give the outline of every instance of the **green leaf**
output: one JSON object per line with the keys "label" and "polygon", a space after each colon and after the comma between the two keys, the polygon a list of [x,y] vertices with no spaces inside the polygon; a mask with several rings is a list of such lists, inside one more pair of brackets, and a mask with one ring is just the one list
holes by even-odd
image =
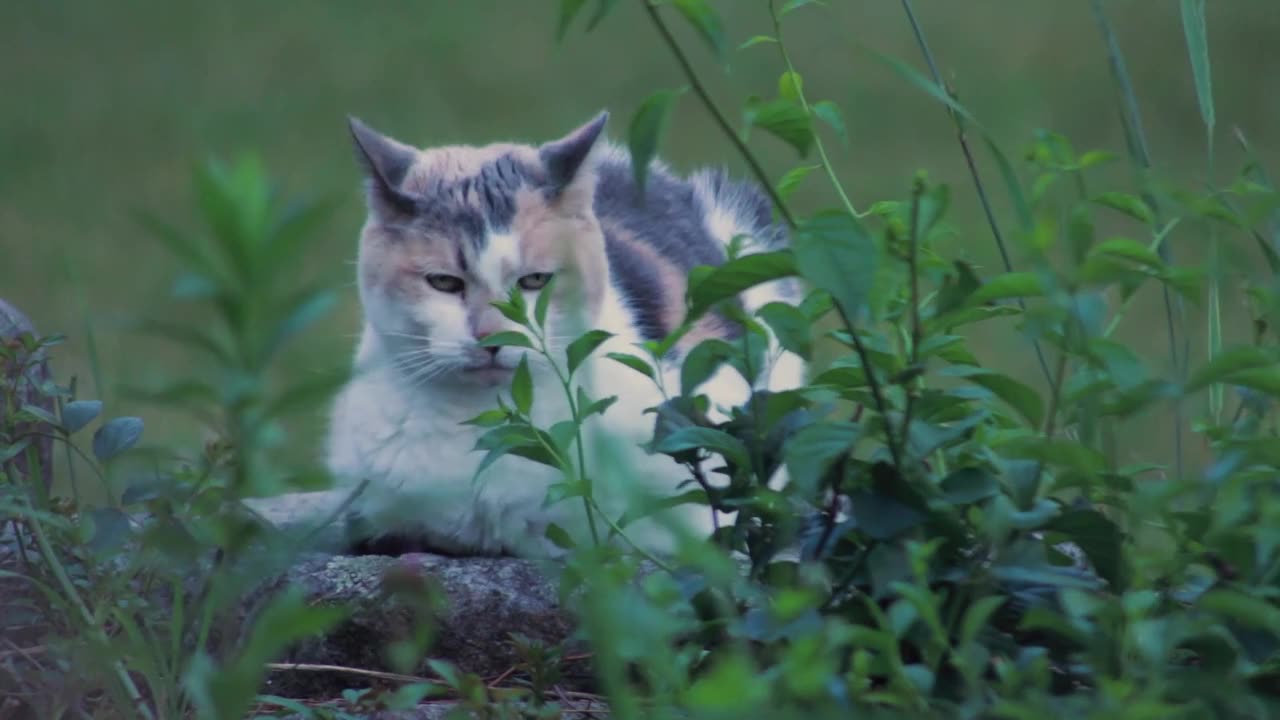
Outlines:
{"label": "green leaf", "polygon": [[766,102],[754,97],[747,102],[744,111],[744,121],[743,138],[748,138],[751,127],[758,127],[768,132],[793,147],[801,157],[806,157],[813,141],[813,131],[810,117],[798,103],[786,98],[778,98]]}
{"label": "green leaf", "polygon": [[727,653],[708,670],[684,690],[681,705],[686,706],[700,716],[709,714],[728,717],[742,717],[752,714],[768,696],[768,687],[758,681],[760,674],[751,665],[747,657],[742,653],[733,654]]}
{"label": "green leaf", "polygon": [[1185,386],[1185,391],[1190,393],[1217,382],[1229,382],[1233,375],[1248,370],[1272,368],[1277,362],[1272,355],[1252,346],[1238,346],[1222,352],[1212,360],[1192,373]]}
{"label": "green leaf", "polygon": [[690,277],[688,299],[689,306],[686,323],[696,319],[720,302],[735,297],[749,288],[774,280],[789,277],[795,274],[795,259],[789,251],[782,250],[745,255],[713,267],[707,271]]}
{"label": "green leaf", "polygon": [[955,365],[940,370],[941,375],[964,378],[989,390],[1012,407],[1034,427],[1039,427],[1043,419],[1043,407],[1041,397],[1035,389],[1012,378],[981,367]]}
{"label": "green leaf", "polygon": [[800,310],[793,305],[782,302],[771,302],[760,308],[757,313],[769,326],[777,338],[780,346],[807,360],[812,356],[812,343],[810,335],[810,322]]}
{"label": "green leaf", "polygon": [[685,89],[676,90],[660,90],[649,96],[641,105],[632,117],[628,132],[628,138],[633,176],[639,192],[643,195],[650,165],[657,152],[678,98]]}
{"label": "green leaf", "polygon": [[810,105],[813,114],[828,125],[835,132],[841,143],[847,146],[849,142],[846,122],[838,105],[831,101],[823,100]]}
{"label": "green leaf", "polygon": [[853,506],[853,513],[858,529],[875,540],[888,540],[920,525],[926,519],[920,512],[888,496],[866,492],[850,493],[850,500]]}
{"label": "green leaf", "polygon": [[780,196],[785,200],[791,196],[801,183],[813,170],[820,169],[822,165],[803,165],[790,170],[777,182],[777,190]]}
{"label": "green leaf", "polygon": [[1192,68],[1200,111],[1211,143],[1215,122],[1215,114],[1212,87],[1212,79],[1205,18],[1205,0],[1181,0],[1181,12],[1188,53]]}
{"label": "green leaf", "polygon": [[551,298],[552,298],[558,276],[552,275],[549,281],[540,291],[535,303],[534,316],[535,322],[538,328],[544,328]]}
{"label": "green leaf", "polygon": [[533,388],[531,375],[528,367],[527,356],[523,356],[514,373],[511,390],[512,398],[517,410],[523,415],[528,415],[533,403]]}
{"label": "green leaf", "polygon": [[807,5],[814,4],[825,4],[820,0],[789,0],[778,10],[778,16],[781,17],[795,10]]}
{"label": "green leaf", "polygon": [[484,337],[479,340],[477,344],[482,347],[496,347],[507,346],[534,349],[533,341],[525,334],[518,331],[501,331]]}
{"label": "green leaf", "polygon": [[1107,580],[1113,590],[1124,591],[1122,534],[1118,526],[1111,519],[1094,509],[1069,509],[1053,519],[1045,526],[1046,530],[1062,533],[1082,550],[1102,578]]}
{"label": "green leaf", "polygon": [[569,550],[573,549],[576,545],[568,532],[558,525],[554,523],[549,523],[545,531],[545,537],[559,548]]}
{"label": "green leaf", "polygon": [[1034,297],[1043,295],[1045,291],[1044,282],[1038,274],[1027,272],[1014,272],[1000,275],[987,282],[968,296],[967,304],[971,306],[983,304],[997,300],[1025,297]]}
{"label": "green leaf", "polygon": [[776,44],[778,42],[776,38],[766,35],[756,35],[739,45],[738,50],[744,50],[759,44],[768,43]]}
{"label": "green leaf", "polygon": [[632,369],[651,379],[655,379],[655,372],[652,366],[644,359],[634,355],[623,353],[611,352],[604,356]]}
{"label": "green leaf", "polygon": [[143,421],[136,417],[119,417],[111,420],[99,427],[93,437],[93,453],[98,460],[104,462],[133,447],[141,437],[144,426]]}
{"label": "green leaf", "polygon": [[461,424],[485,428],[490,428],[499,426],[503,424],[507,421],[508,416],[506,412],[500,409],[489,409],[461,423]]}
{"label": "green leaf", "polygon": [[723,455],[725,459],[739,466],[750,466],[749,455],[746,446],[737,438],[723,431],[712,428],[694,426],[682,428],[662,438],[654,447],[655,452],[671,455],[700,448]]}
{"label": "green leaf", "polygon": [[597,329],[589,331],[573,341],[566,347],[567,367],[570,376],[588,356],[604,342],[614,335],[609,332]]}
{"label": "green leaf", "polygon": [[949,502],[956,505],[964,505],[971,504],[996,496],[1000,491],[1000,486],[996,478],[984,469],[973,467],[957,469],[949,475],[942,481],[941,486],[944,495]]}
{"label": "green leaf", "polygon": [[779,76],[778,87],[778,92],[779,96],[788,100],[798,103],[803,92],[803,79],[801,75],[794,71],[789,70],[784,72]]}
{"label": "green leaf", "polygon": [[853,448],[859,436],[861,428],[858,424],[849,422],[819,422],[801,428],[786,441],[784,456],[790,478],[800,488],[808,493],[814,493],[820,488],[822,480],[832,465]]}
{"label": "green leaf", "polygon": [[725,43],[723,27],[719,16],[706,0],[672,0],[672,3],[698,31],[708,43],[717,57],[723,56],[725,49]]}
{"label": "green leaf", "polygon": [[722,364],[731,359],[739,352],[737,348],[720,339],[713,338],[699,343],[686,356],[681,367],[681,394],[689,396],[719,368]]}
{"label": "green leaf", "polygon": [[579,12],[586,3],[586,0],[561,0],[560,3],[555,38],[557,43],[563,42],[568,29]]}
{"label": "green leaf", "polygon": [[997,610],[1009,600],[1005,596],[993,595],[981,599],[971,604],[965,613],[961,626],[960,641],[961,647],[977,639],[981,631],[987,626],[990,619]]}
{"label": "green leaf", "polygon": [[874,283],[878,266],[879,249],[874,239],[853,216],[841,211],[826,211],[815,215],[799,227],[792,244],[796,265],[802,276],[814,286],[829,293],[851,322],[856,322],[867,303],[870,291]]}
{"label": "green leaf", "polygon": [[1106,256],[1119,258],[1131,261],[1139,265],[1158,271],[1164,269],[1165,265],[1157,253],[1145,244],[1126,238],[1112,238],[1096,245],[1089,252],[1089,257]]}
{"label": "green leaf", "polygon": [[1196,604],[1200,609],[1228,617],[1246,626],[1264,629],[1280,636],[1280,609],[1264,599],[1229,589],[1215,589],[1207,592],[1199,598]]}
{"label": "green leaf", "polygon": [[616,522],[621,529],[639,520],[668,509],[688,504],[707,504],[708,500],[706,492],[701,489],[694,489],[677,495],[639,502],[628,508]]}
{"label": "green leaf", "polygon": [[1091,200],[1095,203],[1116,210],[1147,225],[1152,225],[1154,221],[1154,215],[1151,208],[1140,197],[1115,191],[1100,194]]}
{"label": "green leaf", "polygon": [[1106,466],[1106,459],[1098,451],[1075,442],[1062,439],[1047,440],[1041,437],[1028,437],[1011,441],[1000,448],[1006,457],[1038,460],[1073,470],[1089,473],[1100,473]]}
{"label": "green leaf", "polygon": [[95,508],[85,516],[91,520],[93,528],[93,533],[88,544],[89,549],[97,554],[109,553],[120,548],[131,533],[131,528],[128,517],[119,509],[110,507]]}

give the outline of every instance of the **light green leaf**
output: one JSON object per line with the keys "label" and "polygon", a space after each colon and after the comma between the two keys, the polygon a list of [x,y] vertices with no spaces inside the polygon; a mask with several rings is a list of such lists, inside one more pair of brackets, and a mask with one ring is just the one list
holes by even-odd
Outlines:
{"label": "light green leaf", "polygon": [[1212,87],[1212,79],[1205,18],[1205,0],[1181,0],[1181,12],[1188,53],[1192,68],[1201,115],[1211,143],[1215,122],[1215,114]]}
{"label": "light green leaf", "polygon": [[806,157],[813,142],[813,131],[810,117],[798,103],[783,96],[770,101],[762,101],[757,98],[749,99],[744,110],[743,139],[748,138],[751,127],[759,127],[792,146],[801,157]]}
{"label": "light green leaf", "polygon": [[814,115],[831,127],[842,143],[847,146],[849,142],[846,124],[842,113],[838,105],[831,101],[823,100],[810,105]]}
{"label": "light green leaf", "polygon": [[672,0],[672,3],[698,31],[708,43],[717,57],[723,56],[725,51],[725,41],[722,23],[719,16],[706,0]]}

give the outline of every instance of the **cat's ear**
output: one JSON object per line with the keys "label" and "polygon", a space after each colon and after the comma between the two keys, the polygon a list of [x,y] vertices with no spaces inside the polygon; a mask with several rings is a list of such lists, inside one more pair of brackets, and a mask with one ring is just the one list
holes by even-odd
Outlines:
{"label": "cat's ear", "polygon": [[348,116],[348,123],[358,157],[370,182],[369,209],[386,217],[411,214],[416,206],[416,197],[400,190],[400,186],[417,156],[417,151],[410,147],[378,132],[354,117]]}
{"label": "cat's ear", "polygon": [[590,121],[574,130],[565,137],[542,145],[539,149],[539,154],[553,187],[562,189],[570,184],[576,177],[588,155],[598,139],[610,115],[607,111],[603,111]]}

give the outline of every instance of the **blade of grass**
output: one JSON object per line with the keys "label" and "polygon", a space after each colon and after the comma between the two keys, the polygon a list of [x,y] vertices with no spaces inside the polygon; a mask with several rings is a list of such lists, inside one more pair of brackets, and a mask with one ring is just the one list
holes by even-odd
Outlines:
{"label": "blade of grass", "polygon": [[[1106,48],[1111,73],[1119,91],[1121,104],[1121,116],[1131,163],[1138,172],[1144,202],[1150,207],[1156,219],[1154,226],[1161,226],[1159,205],[1151,191],[1148,177],[1151,169],[1150,153],[1143,126],[1139,107],[1118,41],[1102,6],[1102,0],[1091,0],[1092,9]],[[1180,382],[1184,379],[1187,358],[1189,354],[1189,339],[1183,339],[1183,351],[1179,352],[1178,335],[1185,337],[1185,310],[1181,299],[1174,297],[1166,285],[1162,289],[1169,345],[1175,374]],[[1183,413],[1180,399],[1174,399],[1175,430],[1174,435],[1176,472],[1179,478],[1184,475],[1183,446]],[[1157,249],[1163,262],[1172,265],[1172,251],[1168,242],[1161,242]]]}
{"label": "blade of grass", "polygon": [[[1181,13],[1188,54],[1194,79],[1199,107],[1206,132],[1207,170],[1209,189],[1214,190],[1214,146],[1215,112],[1212,91],[1212,79],[1206,29],[1204,0],[1181,0]],[[1222,351],[1221,295],[1219,245],[1215,224],[1209,223],[1208,349],[1208,360],[1212,361]],[[1209,410],[1216,423],[1220,421],[1224,402],[1224,386],[1216,382],[1209,389]]]}
{"label": "blade of grass", "polygon": [[[968,143],[965,124],[966,119],[978,127],[997,161],[1024,229],[1028,229],[1031,223],[1030,212],[1011,167],[990,136],[956,100],[955,93],[944,87],[936,62],[909,0],[901,1],[916,40],[933,79],[932,87],[925,89],[945,105],[956,129],[958,141],[986,219],[1006,271],[1013,272],[1013,265],[1001,232],[988,198],[985,187]],[[1033,339],[1033,345],[1040,368],[1047,382],[1054,382],[1039,341]],[[1025,302],[1020,297],[1017,302],[1022,310],[1026,310]]]}

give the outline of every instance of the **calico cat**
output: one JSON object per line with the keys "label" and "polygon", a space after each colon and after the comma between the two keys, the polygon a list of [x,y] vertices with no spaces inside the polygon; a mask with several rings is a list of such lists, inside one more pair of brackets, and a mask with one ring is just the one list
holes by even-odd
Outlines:
{"label": "calico cat", "polygon": [[[508,454],[476,475],[485,451],[473,449],[482,429],[461,423],[496,405],[496,396],[508,393],[513,371],[526,353],[534,382],[534,419],[542,428],[569,417],[561,387],[545,361],[522,347],[476,345],[486,335],[517,328],[491,305],[517,287],[533,306],[537,293],[555,278],[545,331],[562,358],[564,346],[585,329],[598,328],[613,333],[578,373],[591,397],[619,396],[616,404],[587,423],[590,471],[599,503],[615,519],[637,494],[672,496],[689,473],[669,458],[640,448],[653,435],[654,415],[644,413],[664,400],[656,385],[604,355],[610,352],[637,353],[636,343],[665,336],[684,321],[687,275],[694,266],[724,263],[727,245],[737,235],[745,253],[772,249],[786,239],[759,187],[729,179],[723,171],[700,171],[683,179],[655,160],[641,201],[627,152],[600,137],[609,114],[603,113],[560,139],[537,146],[508,143],[416,149],[377,132],[352,117],[349,126],[367,178],[367,217],[359,242],[358,284],[364,320],[351,380],[333,404],[326,464],[343,487],[368,482],[354,503],[348,526],[357,552],[541,555],[555,550],[544,534],[553,521],[580,541],[588,538],[584,505],[576,498],[544,506],[549,485],[564,480],[554,469]],[[686,506],[628,527],[629,539],[654,552],[664,552],[678,532],[709,532],[710,510]],[[741,329],[715,314],[702,318],[662,367],[667,388],[679,388],[680,357],[705,337],[736,338]],[[726,365],[699,388],[720,411],[744,402],[751,392],[742,377]],[[777,391],[802,383],[803,362],[773,344],[760,386]],[[779,281],[743,292],[743,305],[749,313],[772,301],[794,301],[787,283]]]}

